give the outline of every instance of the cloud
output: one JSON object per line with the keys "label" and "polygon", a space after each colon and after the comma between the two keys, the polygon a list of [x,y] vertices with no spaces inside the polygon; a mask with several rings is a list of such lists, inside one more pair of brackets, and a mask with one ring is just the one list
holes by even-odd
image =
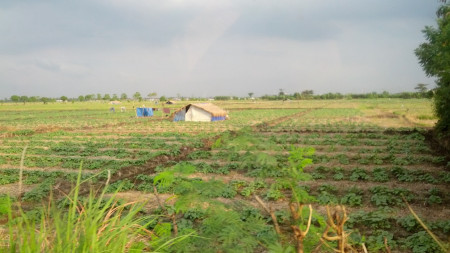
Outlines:
{"label": "cloud", "polygon": [[92,93],[127,93],[156,91],[162,95],[186,95],[209,96],[225,94],[232,95],[246,95],[249,91],[259,95],[275,93],[281,88],[290,93],[312,88],[317,93],[328,92],[397,91],[412,90],[418,82],[431,83],[432,79],[426,78],[412,51],[424,40],[421,31],[425,25],[433,24],[438,3],[419,0],[377,1],[361,1],[351,0],[335,1],[289,0],[283,1],[261,0],[233,0],[225,1],[195,0],[191,1],[173,0],[125,0],[31,1],[4,1],[0,3],[0,56],[0,93],[9,96],[13,94],[56,96],[75,96]]}

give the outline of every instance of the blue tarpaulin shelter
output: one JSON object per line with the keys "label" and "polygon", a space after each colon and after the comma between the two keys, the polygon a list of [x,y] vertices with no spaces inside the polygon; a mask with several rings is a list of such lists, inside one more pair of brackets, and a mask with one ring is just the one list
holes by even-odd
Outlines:
{"label": "blue tarpaulin shelter", "polygon": [[139,117],[149,117],[153,116],[153,109],[151,108],[136,108],[136,116]]}

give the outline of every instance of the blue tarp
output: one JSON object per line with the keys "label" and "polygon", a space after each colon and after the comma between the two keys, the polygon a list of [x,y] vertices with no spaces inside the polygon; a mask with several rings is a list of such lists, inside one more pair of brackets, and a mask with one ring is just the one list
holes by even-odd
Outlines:
{"label": "blue tarp", "polygon": [[151,108],[136,108],[136,113],[137,117],[148,117],[153,116],[153,109]]}
{"label": "blue tarp", "polygon": [[226,120],[226,116],[220,116],[214,117],[214,115],[211,119],[211,121],[217,121]]}
{"label": "blue tarp", "polygon": [[185,121],[186,108],[183,108],[183,109],[176,113],[175,113],[173,121],[177,122],[178,121]]}

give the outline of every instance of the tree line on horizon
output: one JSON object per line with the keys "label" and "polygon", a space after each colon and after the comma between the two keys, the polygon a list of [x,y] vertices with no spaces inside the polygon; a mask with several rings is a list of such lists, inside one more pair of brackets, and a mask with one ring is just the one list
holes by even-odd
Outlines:
{"label": "tree line on horizon", "polygon": [[[287,94],[280,89],[280,93],[273,95],[264,95],[258,98],[260,99],[267,100],[293,100],[316,99],[364,99],[387,98],[400,98],[404,99],[423,98],[433,98],[434,90],[428,90],[424,84],[420,84],[415,88],[418,92],[412,92],[390,93],[386,91],[379,93],[375,92],[365,93],[350,93],[346,94],[338,93],[334,93],[314,94],[314,90],[307,90],[300,92],[296,92],[292,94]],[[157,97],[157,93],[149,93],[145,99],[140,92],[135,92],[131,98],[125,93],[123,93],[119,96],[116,94],[111,95],[107,93],[103,95],[99,93],[97,94],[93,94],[81,95],[77,97],[70,98],[66,96],[56,97],[52,98],[48,97],[12,95],[9,99],[5,98],[2,102],[24,103],[31,102],[42,102],[45,104],[49,102],[55,102],[58,100],[63,102],[72,101],[70,102],[99,101],[114,101],[118,100],[137,101],[141,101],[149,98],[163,102],[173,98],[164,96]],[[222,101],[228,100],[251,99],[256,99],[253,95],[254,93],[250,92],[248,97],[230,96],[215,96],[211,99]],[[179,100],[206,100],[209,98],[195,97],[191,97],[189,98],[177,96]]]}

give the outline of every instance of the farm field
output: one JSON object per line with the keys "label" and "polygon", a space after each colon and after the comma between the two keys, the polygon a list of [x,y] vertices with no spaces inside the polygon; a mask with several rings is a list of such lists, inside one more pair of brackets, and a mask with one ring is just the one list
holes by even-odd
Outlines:
{"label": "farm field", "polygon": [[[145,201],[144,215],[158,215],[156,221],[149,226],[158,235],[151,246],[156,247],[174,236],[196,235],[171,246],[169,252],[290,252],[296,244],[291,225],[305,229],[307,217],[293,217],[288,203],[294,198],[305,206],[300,215],[308,217],[307,204],[311,204],[314,211],[311,228],[304,239],[305,252],[330,252],[339,245],[335,242],[320,243],[326,227],[327,205],[338,212],[337,204],[345,206],[348,218],[344,228],[351,232],[348,241],[359,251],[365,246],[371,252],[385,252],[388,246],[392,252],[439,252],[439,248],[412,216],[403,198],[441,240],[448,242],[450,234],[450,177],[448,154],[442,153],[433,146],[427,131],[435,124],[430,101],[423,99],[373,99],[367,100],[243,101],[216,101],[215,104],[229,111],[230,120],[218,122],[171,122],[159,111],[152,118],[136,118],[133,108],[143,104],[123,103],[128,111],[111,113],[109,104],[93,102],[58,104],[0,104],[0,195],[10,195],[15,201],[19,199],[29,212],[33,212],[53,192],[55,197],[62,197],[75,183],[80,166],[83,180],[87,180],[80,192],[87,195],[91,187],[98,188],[108,182],[108,193],[118,191],[117,197],[125,201]],[[23,164],[23,193],[18,192],[22,152],[27,147]],[[174,110],[190,102],[182,101],[169,107]]]}

